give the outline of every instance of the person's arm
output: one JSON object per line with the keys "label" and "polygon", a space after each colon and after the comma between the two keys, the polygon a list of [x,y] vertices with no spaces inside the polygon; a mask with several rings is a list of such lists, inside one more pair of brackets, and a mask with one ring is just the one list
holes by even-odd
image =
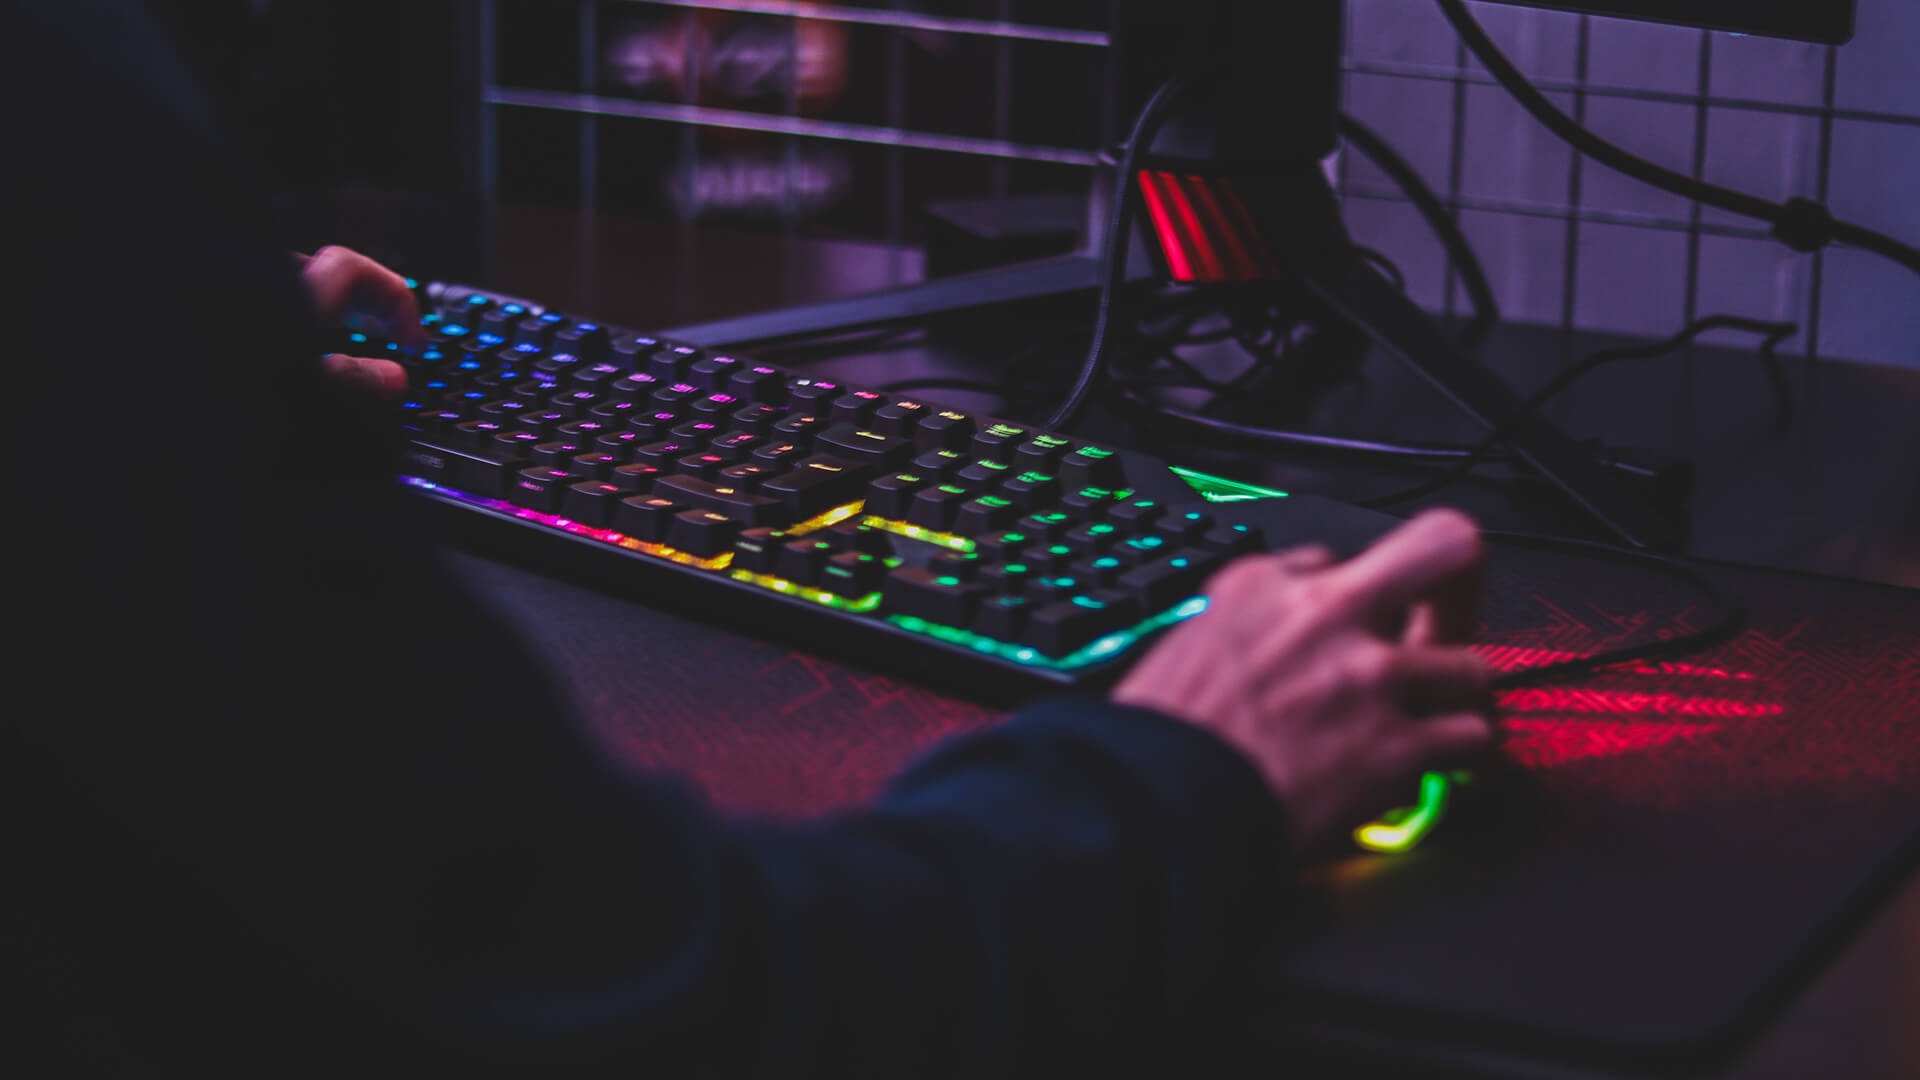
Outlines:
{"label": "person's arm", "polygon": [[15,130],[40,156],[4,178],[18,357],[10,497],[24,510],[17,619],[33,633],[18,658],[32,704],[8,733],[6,789],[32,827],[18,848],[12,926],[47,1024],[83,1027],[88,1049],[123,1041],[129,1058],[276,1074],[389,1066],[531,1075],[648,1071],[856,1075],[1024,1071],[1171,1055],[1248,1005],[1267,939],[1281,924],[1290,830],[1259,769],[1213,736],[1162,717],[1096,704],[1031,715],[933,756],[866,812],[798,825],[730,821],[665,779],[614,770],[513,634],[442,569],[392,477],[391,430],[314,356],[314,312],[255,200],[235,179],[184,86],[121,4],[0,17],[19,61],[0,76],[12,101],[59,89],[70,117],[25,112]]}

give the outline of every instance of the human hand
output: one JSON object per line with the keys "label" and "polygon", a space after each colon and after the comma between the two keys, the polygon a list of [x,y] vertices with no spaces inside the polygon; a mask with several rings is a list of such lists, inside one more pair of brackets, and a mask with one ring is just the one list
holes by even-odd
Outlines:
{"label": "human hand", "polygon": [[1476,620],[1484,550],[1474,523],[1454,510],[1422,513],[1343,565],[1320,547],[1238,559],[1208,582],[1209,610],[1174,629],[1129,672],[1112,693],[1117,702],[1155,709],[1218,734],[1252,760],[1287,810],[1296,852],[1304,854],[1320,848],[1404,797],[1419,772],[1469,760],[1491,748],[1494,736],[1491,670],[1461,644]]}
{"label": "human hand", "polygon": [[[323,321],[384,334],[404,346],[424,347],[426,339],[414,298],[404,278],[368,257],[344,247],[326,246],[310,256],[297,255],[301,276]],[[386,400],[397,396],[406,390],[406,371],[388,359],[331,354],[323,358],[323,367],[331,374]]]}

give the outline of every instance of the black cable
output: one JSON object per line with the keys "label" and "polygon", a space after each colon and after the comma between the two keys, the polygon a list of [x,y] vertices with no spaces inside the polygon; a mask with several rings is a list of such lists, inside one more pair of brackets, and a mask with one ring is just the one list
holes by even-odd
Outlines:
{"label": "black cable", "polygon": [[1650,566],[1681,579],[1706,597],[1710,605],[1720,612],[1719,617],[1704,629],[1687,634],[1604,651],[1582,657],[1505,672],[1494,678],[1495,688],[1508,689],[1588,673],[1599,668],[1636,660],[1673,659],[1702,651],[1735,638],[1745,629],[1748,617],[1746,606],[1723,593],[1702,575],[1677,560],[1651,552],[1578,539],[1499,530],[1482,530],[1482,536],[1518,545],[1551,550],[1565,550]]}
{"label": "black cable", "polygon": [[1470,50],[1514,99],[1543,125],[1585,155],[1632,178],[1668,192],[1772,224],[1775,238],[1797,251],[1810,252],[1836,241],[1877,253],[1920,273],[1920,250],[1870,229],[1834,219],[1826,206],[1801,197],[1782,204],[1714,185],[1647,161],[1599,138],[1554,106],[1518,70],[1496,46],[1460,0],[1437,0],[1440,8]]}
{"label": "black cable", "polygon": [[1499,321],[1497,302],[1482,264],[1453,216],[1418,172],[1377,133],[1350,115],[1341,114],[1337,120],[1339,133],[1377,165],[1401,188],[1440,240],[1454,266],[1458,269],[1476,314],[1463,333],[1469,346],[1479,344]]}
{"label": "black cable", "polygon": [[1397,290],[1404,293],[1407,288],[1407,280],[1401,268],[1383,253],[1373,248],[1356,245],[1354,250],[1388,277]]}
{"label": "black cable", "polygon": [[1180,423],[1204,429],[1214,434],[1255,441],[1353,453],[1431,461],[1454,462],[1472,455],[1475,448],[1463,446],[1418,446],[1245,425],[1183,410],[1160,403],[1147,401],[1131,391],[1123,391],[1123,396],[1132,404],[1146,412]]}
{"label": "black cable", "polygon": [[1092,342],[1084,364],[1066,400],[1040,426],[1049,431],[1064,432],[1079,419],[1105,371],[1115,317],[1115,300],[1124,282],[1127,266],[1127,249],[1139,198],[1135,176],[1136,164],[1163,122],[1172,104],[1188,80],[1182,72],[1162,84],[1137,115],[1121,155],[1102,256],[1103,273]]}
{"label": "black cable", "polygon": [[1781,342],[1799,331],[1796,324],[1767,322],[1732,316],[1718,315],[1697,320],[1672,337],[1652,344],[1619,347],[1595,352],[1557,376],[1533,394],[1477,444],[1469,454],[1444,473],[1410,489],[1360,501],[1358,505],[1370,508],[1383,508],[1439,491],[1466,476],[1498,445],[1505,442],[1515,427],[1529,418],[1550,399],[1593,370],[1613,361],[1661,356],[1686,346],[1702,334],[1717,329],[1739,329],[1764,335],[1761,352],[1773,374],[1777,361],[1773,354]]}

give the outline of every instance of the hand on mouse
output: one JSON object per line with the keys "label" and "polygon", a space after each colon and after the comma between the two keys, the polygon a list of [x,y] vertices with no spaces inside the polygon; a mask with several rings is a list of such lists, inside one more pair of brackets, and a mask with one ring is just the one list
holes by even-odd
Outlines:
{"label": "hand on mouse", "polygon": [[[374,329],[409,347],[424,346],[426,339],[420,324],[418,307],[404,278],[368,257],[344,247],[327,246],[309,256],[295,256],[301,266],[301,276],[323,321]],[[392,399],[406,390],[406,371],[388,359],[331,354],[322,359],[328,373],[359,386],[381,399]]]}
{"label": "hand on mouse", "polygon": [[1250,758],[1287,809],[1296,852],[1312,853],[1406,796],[1420,771],[1472,759],[1490,748],[1494,736],[1491,673],[1484,661],[1461,645],[1476,619],[1484,550],[1475,524],[1455,511],[1430,511],[1413,519],[1352,560],[1336,565],[1327,550],[1316,548],[1238,559],[1215,575],[1205,588],[1209,610],[1172,630],[1117,686],[1112,697],[1120,703],[1149,707],[1216,733]]}

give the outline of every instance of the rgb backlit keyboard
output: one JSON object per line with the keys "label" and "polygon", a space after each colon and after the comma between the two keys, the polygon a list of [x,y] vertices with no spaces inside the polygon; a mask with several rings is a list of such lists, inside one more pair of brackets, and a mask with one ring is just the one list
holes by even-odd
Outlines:
{"label": "rgb backlit keyboard", "polygon": [[[451,511],[451,520],[510,535],[520,548],[649,602],[1000,705],[1053,691],[1099,688],[1118,676],[1156,633],[1207,608],[1199,586],[1232,556],[1316,542],[1350,554],[1392,527],[1395,519],[1333,502],[1179,468],[1147,455],[944,405],[917,395],[880,391],[551,311],[533,302],[458,285],[415,283],[430,344],[417,352],[355,333],[341,351],[393,357],[409,371],[403,480]],[[1406,846],[1431,825],[1447,785],[1432,776],[1420,803],[1373,827],[1371,847]]]}

